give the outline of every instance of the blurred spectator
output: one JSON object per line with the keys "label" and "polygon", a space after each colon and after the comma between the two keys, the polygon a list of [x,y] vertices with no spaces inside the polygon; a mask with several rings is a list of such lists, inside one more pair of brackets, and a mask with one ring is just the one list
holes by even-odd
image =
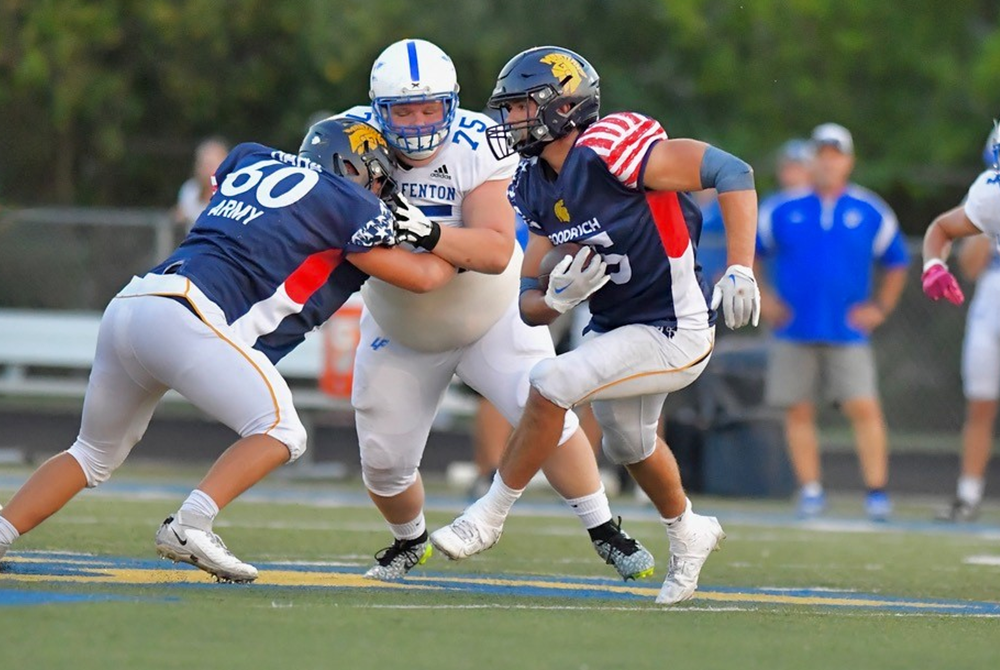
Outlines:
{"label": "blurred spectator", "polygon": [[813,146],[809,141],[802,139],[791,139],[784,143],[779,150],[776,171],[779,191],[808,188],[812,185],[812,168],[811,164],[814,154]]}
{"label": "blurred spectator", "polygon": [[[821,478],[815,407],[818,390],[825,400],[836,402],[852,423],[864,481],[867,488],[866,511],[872,520],[884,520],[892,509],[885,490],[888,474],[886,427],[877,390],[876,368],[869,337],[897,305],[905,281],[908,253],[892,210],[875,194],[848,182],[855,163],[851,132],[838,124],[826,123],[813,130],[811,145],[815,152],[812,174],[813,188],[788,191],[773,198],[761,208],[757,244],[762,255],[770,260],[770,287],[762,281],[763,315],[775,328],[776,341],[770,352],[766,389],[768,403],[785,409],[786,435],[793,467],[801,489],[798,502],[799,515],[810,517],[822,513],[826,504]],[[872,265],[877,259],[884,270],[881,283],[873,296]]]}
{"label": "blurred spectator", "polygon": [[228,143],[218,137],[211,137],[202,141],[196,148],[192,176],[181,185],[174,213],[175,221],[182,230],[182,235],[186,235],[211,198],[213,192],[212,177],[219,166],[229,153]]}
{"label": "blurred spectator", "polygon": [[[725,232],[721,209],[718,202],[717,192],[713,189],[698,192],[695,197],[702,211],[702,226],[700,238],[698,242],[698,259],[702,269],[703,278],[707,281],[710,286],[718,282],[727,267],[726,258]],[[717,336],[723,331],[717,330]]]}

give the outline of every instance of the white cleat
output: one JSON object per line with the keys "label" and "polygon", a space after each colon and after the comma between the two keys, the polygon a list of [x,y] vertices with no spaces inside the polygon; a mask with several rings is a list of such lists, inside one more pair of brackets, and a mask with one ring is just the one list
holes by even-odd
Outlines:
{"label": "white cleat", "polygon": [[254,581],[258,576],[258,571],[255,567],[240,560],[231,553],[218,535],[212,532],[207,518],[179,511],[176,517],[168,517],[163,523],[156,534],[155,540],[157,553],[162,557],[177,562],[184,562],[192,565],[213,575],[220,581],[247,583]]}
{"label": "white cleat", "polygon": [[450,524],[431,533],[430,540],[434,547],[440,551],[451,560],[459,560],[478,554],[491,548],[498,542],[502,534],[503,524],[496,526],[489,524],[480,518],[466,511]]}
{"label": "white cleat", "polygon": [[726,536],[716,517],[701,516],[693,513],[688,521],[683,535],[669,533],[671,555],[669,560],[667,576],[655,602],[659,604],[673,605],[691,598],[697,589],[700,572],[711,552],[719,549],[721,542]]}

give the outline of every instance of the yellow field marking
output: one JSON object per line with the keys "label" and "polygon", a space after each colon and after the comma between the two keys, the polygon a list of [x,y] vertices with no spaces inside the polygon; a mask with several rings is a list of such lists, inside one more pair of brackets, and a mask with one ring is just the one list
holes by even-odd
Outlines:
{"label": "yellow field marking", "polygon": [[[263,569],[255,585],[286,587],[369,588],[438,591],[454,588],[484,586],[490,587],[543,589],[558,593],[586,590],[616,595],[628,594],[651,599],[658,593],[658,586],[595,583],[485,576],[411,575],[403,582],[383,582],[366,579],[358,572],[325,572]],[[9,559],[14,563],[51,564],[81,571],[79,575],[27,574],[13,572],[0,572],[0,582],[43,583],[74,583],[132,585],[212,584],[215,578],[203,571],[191,569],[127,568],[107,567],[102,559],[79,556],[35,557],[13,557]],[[905,600],[785,594],[756,592],[727,592],[699,591],[692,599],[698,601],[752,603],[756,605],[787,605],[868,608],[905,608],[961,611],[969,607],[968,603],[923,602],[915,600]]]}

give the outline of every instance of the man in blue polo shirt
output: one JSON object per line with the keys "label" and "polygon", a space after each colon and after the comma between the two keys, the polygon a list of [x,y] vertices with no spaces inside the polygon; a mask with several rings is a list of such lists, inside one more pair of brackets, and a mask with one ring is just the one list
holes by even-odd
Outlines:
{"label": "man in blue polo shirt", "polygon": [[[875,364],[868,338],[895,307],[903,289],[909,257],[894,214],[876,194],[848,182],[854,166],[853,138],[846,128],[829,122],[814,129],[811,140],[815,152],[812,189],[791,191],[768,200],[761,209],[758,231],[758,252],[770,260],[770,286],[762,285],[762,315],[772,323],[777,340],[771,352],[767,380],[768,403],[786,410],[786,432],[792,463],[800,486],[799,515],[814,517],[825,510],[815,418],[816,395],[837,404],[852,423],[864,481],[867,488],[866,511],[873,520],[885,520],[892,509],[885,491],[888,475],[886,427],[878,395]],[[877,290],[873,290],[873,261],[878,261],[883,270]]]}

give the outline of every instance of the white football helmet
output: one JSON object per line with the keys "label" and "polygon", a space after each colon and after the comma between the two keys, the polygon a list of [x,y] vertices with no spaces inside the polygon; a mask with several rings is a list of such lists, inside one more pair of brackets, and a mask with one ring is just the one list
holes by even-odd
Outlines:
{"label": "white football helmet", "polygon": [[[370,94],[373,112],[387,142],[406,156],[419,160],[429,158],[448,137],[458,106],[458,86],[455,68],[449,56],[435,45],[425,40],[407,39],[392,44],[381,53],[373,64],[370,81]],[[443,117],[440,122],[423,125],[396,125],[390,112],[393,105],[427,101],[440,101],[443,107]]]}

